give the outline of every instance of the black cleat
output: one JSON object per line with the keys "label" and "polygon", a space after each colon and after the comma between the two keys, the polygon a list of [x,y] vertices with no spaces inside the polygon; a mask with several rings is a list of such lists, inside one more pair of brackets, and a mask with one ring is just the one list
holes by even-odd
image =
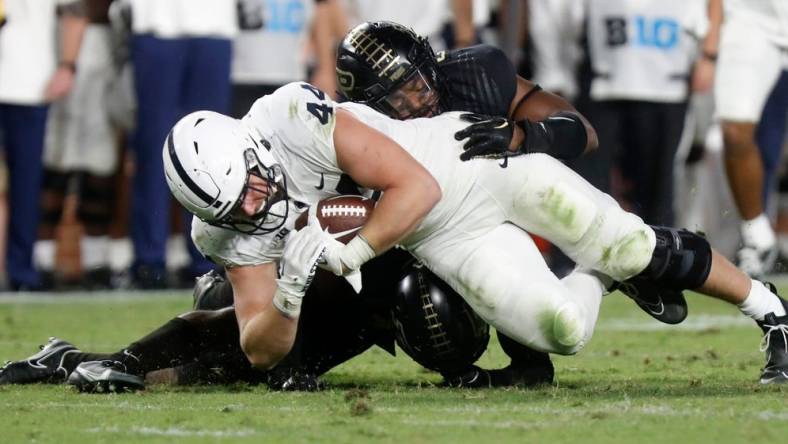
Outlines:
{"label": "black cleat", "polygon": [[449,374],[443,374],[444,379],[440,386],[452,388],[489,388],[493,387],[493,383],[490,371],[486,370],[474,365],[472,365],[464,370],[457,373]]}
{"label": "black cleat", "polygon": [[215,270],[212,270],[197,278],[194,286],[193,299],[193,308],[196,310],[216,310],[234,305],[233,300],[232,288],[223,276]]}
{"label": "black cleat", "polygon": [[0,370],[0,384],[55,383],[60,383],[65,381],[69,373],[67,369],[63,367],[63,360],[67,353],[79,351],[75,346],[65,341],[53,337],[48,340],[47,344],[40,346],[41,351],[24,360],[8,362]]}
{"label": "black cleat", "polygon": [[548,359],[546,365],[536,365],[518,366],[513,363],[506,367],[499,369],[487,370],[474,366],[470,366],[464,371],[452,375],[444,374],[444,380],[441,385],[445,387],[462,388],[516,387],[523,388],[553,384],[554,369],[552,364]]}
{"label": "black cleat", "polygon": [[640,308],[654,318],[661,322],[668,324],[676,324],[680,323],[686,319],[688,312],[687,304],[682,291],[661,287],[656,283],[644,278],[636,277],[616,284],[611,290],[617,289],[635,301]]}
{"label": "black cleat", "polygon": [[537,366],[533,365],[523,366],[519,366],[513,363],[506,367],[489,371],[493,387],[521,387],[521,388],[552,384],[554,379],[554,368],[549,359],[546,364]]}
{"label": "black cleat", "polygon": [[276,368],[268,372],[267,379],[267,384],[269,389],[279,391],[306,391],[311,392],[325,390],[325,385],[317,376],[312,373],[297,370],[290,368]]}
{"label": "black cleat", "polygon": [[[763,369],[760,379],[760,384],[784,383],[788,383],[788,301],[780,298],[782,304],[786,311],[786,315],[778,317],[774,313],[770,313],[765,316],[764,320],[758,323],[764,333],[760,349],[766,352],[766,363]],[[776,288],[770,283],[763,283],[776,295]]]}
{"label": "black cleat", "polygon": [[77,367],[68,377],[68,384],[73,385],[81,392],[96,393],[113,393],[130,392],[144,389],[144,380],[140,377],[126,372],[126,368],[124,364],[118,361],[106,360],[101,361],[92,361],[80,363]]}

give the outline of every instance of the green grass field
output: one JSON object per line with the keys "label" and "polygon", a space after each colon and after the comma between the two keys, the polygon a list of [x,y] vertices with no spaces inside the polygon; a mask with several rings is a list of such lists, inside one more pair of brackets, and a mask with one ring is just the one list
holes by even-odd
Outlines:
{"label": "green grass field", "polygon": [[[421,369],[401,353],[395,359],[376,348],[324,376],[330,389],[319,393],[277,393],[258,386],[151,387],[141,393],[117,395],[82,395],[64,385],[0,386],[0,442],[114,443],[127,442],[289,442],[496,443],[507,442],[556,443],[781,443],[788,437],[788,386],[759,386],[757,380],[764,357],[759,351],[760,331],[732,307],[694,295],[690,296],[690,319],[672,328],[653,321],[621,294],[606,297],[595,336],[587,348],[576,357],[556,357],[556,386],[537,389],[446,390],[435,386],[441,377]],[[183,292],[133,295],[117,293],[57,295],[38,297],[0,296],[0,359],[20,359],[31,354],[52,335],[74,342],[84,350],[109,351],[125,345],[190,306],[190,294]],[[480,363],[484,366],[503,366],[507,361],[494,339]]]}

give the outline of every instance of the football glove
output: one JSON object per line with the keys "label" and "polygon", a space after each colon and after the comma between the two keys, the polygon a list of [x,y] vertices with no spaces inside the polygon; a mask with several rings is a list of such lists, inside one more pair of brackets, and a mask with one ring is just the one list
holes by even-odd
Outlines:
{"label": "football glove", "polygon": [[319,237],[321,242],[325,245],[325,251],[318,262],[320,267],[346,279],[358,294],[362,288],[360,268],[363,263],[375,257],[375,253],[363,237],[359,236],[354,237],[348,244],[341,243],[326,231],[322,230],[315,215],[310,215],[307,227],[311,227],[315,230],[312,235]]}
{"label": "football glove", "polygon": [[515,122],[507,118],[468,113],[460,115],[461,120],[472,123],[469,126],[455,133],[455,139],[459,141],[468,139],[463,146],[464,151],[459,157],[463,162],[477,157],[489,158],[500,158],[525,154],[520,145],[515,152],[509,149],[515,129]]}
{"label": "football glove", "polygon": [[287,241],[279,267],[279,277],[276,281],[277,285],[273,300],[274,306],[287,317],[294,318],[299,315],[303,298],[317,271],[318,261],[326,249],[323,238],[315,234],[315,231],[320,232],[319,227],[307,227],[293,233]]}

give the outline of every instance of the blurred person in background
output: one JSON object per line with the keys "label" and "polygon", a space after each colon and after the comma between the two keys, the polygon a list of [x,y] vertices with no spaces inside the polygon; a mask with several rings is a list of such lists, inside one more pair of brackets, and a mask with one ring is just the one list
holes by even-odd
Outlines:
{"label": "blurred person in background", "polygon": [[[756,141],[764,163],[764,181],[763,200],[769,209],[774,204],[777,210],[777,242],[779,249],[779,262],[773,271],[780,271],[785,272],[788,268],[788,234],[785,193],[788,182],[785,171],[779,172],[781,164],[785,166],[783,153],[786,142],[786,127],[788,123],[788,70],[784,69],[775,87],[772,91],[765,105],[760,121],[756,130]],[[780,193],[778,197],[773,196],[772,192],[779,189]]]}
{"label": "blurred person in background", "polygon": [[[230,74],[232,51],[232,40],[236,35],[238,18],[236,2],[232,0],[124,0],[131,29],[130,50],[133,69],[137,105],[136,130],[131,142],[136,168],[132,187],[130,228],[134,251],[134,260],[131,271],[132,285],[144,289],[163,288],[167,286],[166,263],[166,247],[169,229],[171,199],[168,194],[164,177],[160,146],[170,128],[182,116],[199,108],[228,113],[231,93]],[[199,254],[189,239],[191,216],[184,213],[184,231],[191,262],[179,275],[180,281],[192,283],[193,278],[213,269],[213,265]]]}
{"label": "blurred person in background", "polygon": [[577,69],[582,55],[578,42],[582,34],[583,4],[574,0],[530,0],[528,4],[528,17],[529,41],[531,48],[532,80],[547,90],[560,95],[571,102],[578,96]]}
{"label": "blurred person in background", "polygon": [[[767,98],[776,85],[781,74],[788,66],[788,2],[777,0],[724,0],[724,18],[719,45],[715,86],[715,98],[717,113],[722,125],[725,165],[733,197],[742,221],[741,228],[742,243],[737,253],[736,261],[738,266],[752,276],[759,277],[771,271],[777,257],[776,236],[764,208],[764,164],[756,144],[756,128],[762,115]],[[785,108],[782,116],[769,114],[770,118],[785,119]]]}
{"label": "blurred person in background", "polygon": [[9,200],[10,214],[6,263],[9,287],[13,290],[41,290],[42,286],[39,274],[34,268],[32,258],[39,220],[39,200],[42,178],[42,157],[48,105],[65,97],[73,87],[80,44],[86,23],[82,1],[70,0],[4,0],[0,31],[0,125],[5,136],[4,144],[9,174]]}
{"label": "blurred person in background", "polygon": [[[240,119],[257,99],[292,81],[307,80],[322,90],[332,94],[336,89],[335,70],[335,44],[338,39],[335,35],[339,32],[344,35],[347,25],[342,16],[343,12],[335,0],[240,0],[239,5],[240,31],[233,43],[232,82],[232,115]],[[310,59],[306,50],[311,38],[314,55],[314,70],[310,73]]]}
{"label": "blurred person in background", "polygon": [[77,205],[77,218],[85,230],[80,242],[81,283],[86,288],[109,288],[111,275],[109,267],[109,227],[112,220],[112,211],[116,193],[114,175],[118,165],[118,151],[116,145],[116,129],[111,121],[108,108],[109,92],[118,86],[115,81],[118,77],[113,65],[111,32],[108,13],[111,0],[84,0],[89,23],[84,34],[81,51],[76,63],[77,68],[73,90],[63,101],[53,104],[50,110],[45,141],[44,170],[39,237],[34,250],[34,263],[44,277],[43,281],[58,285],[62,277],[55,270],[55,237],[56,229],[62,218],[66,196],[72,189],[76,189]]}
{"label": "blurred person in background", "polygon": [[[436,52],[447,49],[467,47],[479,42],[474,24],[476,2],[472,0],[432,0],[428,1],[418,0],[383,1],[373,0],[344,0],[351,21],[354,25],[362,22],[389,21],[401,24],[411,28],[419,35],[427,37]],[[489,6],[483,9],[481,4],[479,10],[489,14]],[[478,20],[481,21],[484,14],[480,14]]]}
{"label": "blurred person in background", "polygon": [[[690,78],[694,70],[697,75],[709,74],[702,68],[714,54],[703,50],[707,37],[710,41],[716,34],[710,31],[706,1],[648,1],[588,0],[586,12],[588,49],[592,75],[588,117],[599,133],[600,148],[591,156],[575,164],[577,171],[602,190],[611,190],[611,168],[617,163],[623,182],[621,197],[648,223],[658,225],[674,225],[673,192],[674,159],[681,140],[691,85]],[[710,88],[709,78],[697,81]]]}

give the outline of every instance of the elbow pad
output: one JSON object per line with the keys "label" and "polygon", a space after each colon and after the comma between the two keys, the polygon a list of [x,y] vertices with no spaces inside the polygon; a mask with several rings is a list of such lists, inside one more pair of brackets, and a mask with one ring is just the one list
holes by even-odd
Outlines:
{"label": "elbow pad", "polygon": [[517,122],[525,132],[524,153],[545,153],[561,160],[573,159],[584,153],[587,142],[587,133],[583,123],[577,114],[570,112],[558,112],[540,122],[532,122],[527,119]]}

